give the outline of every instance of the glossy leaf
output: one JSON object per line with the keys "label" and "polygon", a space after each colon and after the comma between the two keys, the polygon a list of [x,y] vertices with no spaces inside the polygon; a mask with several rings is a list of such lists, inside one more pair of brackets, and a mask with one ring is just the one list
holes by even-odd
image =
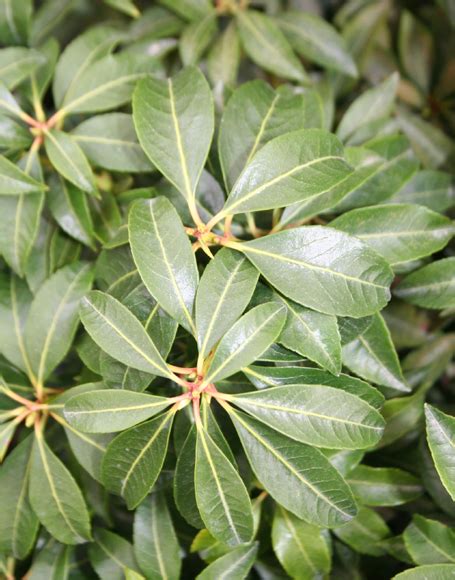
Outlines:
{"label": "glossy leaf", "polygon": [[346,544],[361,554],[373,556],[379,556],[383,555],[385,551],[380,542],[390,535],[390,530],[387,525],[379,514],[371,509],[366,507],[360,507],[357,516],[345,525],[334,530],[335,535]]}
{"label": "glossy leaf", "polygon": [[237,579],[242,580],[246,578],[254,563],[258,552],[258,544],[256,543],[249,544],[235,548],[226,554],[217,559],[201,572],[197,577],[198,580],[217,580],[227,575],[231,575]]}
{"label": "glossy leaf", "polygon": [[415,563],[419,565],[446,563],[455,563],[455,532],[447,526],[435,520],[426,518],[418,514],[414,514],[412,521],[404,531],[403,536],[406,547]]}
{"label": "glossy leaf", "polygon": [[420,496],[423,490],[418,479],[410,474],[402,470],[394,468],[377,468],[360,465],[347,475],[347,480],[354,494],[363,505],[376,506],[388,506],[399,505],[413,500]]}
{"label": "glossy leaf", "polygon": [[138,570],[131,544],[121,536],[103,529],[97,529],[95,532],[95,542],[89,546],[89,553],[90,561],[98,576],[103,580],[125,580],[127,568],[136,571]]}
{"label": "glossy leaf", "polygon": [[46,186],[42,183],[31,177],[6,158],[0,155],[0,195],[15,195],[37,193],[46,189]]}
{"label": "glossy leaf", "polygon": [[419,567],[409,569],[396,575],[393,580],[426,580],[429,578],[436,578],[439,580],[449,580],[455,573],[455,565],[451,564],[436,564],[432,565],[417,566]]}
{"label": "glossy leaf", "polygon": [[455,468],[455,453],[454,449],[455,427],[455,419],[430,405],[425,405],[425,412],[428,443],[434,463],[443,484],[451,496],[455,499],[455,489],[453,472]]}

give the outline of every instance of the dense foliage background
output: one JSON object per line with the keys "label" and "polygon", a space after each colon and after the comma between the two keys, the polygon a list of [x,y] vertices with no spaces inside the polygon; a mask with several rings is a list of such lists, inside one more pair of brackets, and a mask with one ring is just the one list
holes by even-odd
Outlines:
{"label": "dense foliage background", "polygon": [[454,416],[455,286],[453,161],[455,122],[455,4],[450,0],[257,0],[143,0],[0,0],[0,460],[0,577],[34,580],[90,578],[313,579],[450,579],[455,575],[455,420]]}

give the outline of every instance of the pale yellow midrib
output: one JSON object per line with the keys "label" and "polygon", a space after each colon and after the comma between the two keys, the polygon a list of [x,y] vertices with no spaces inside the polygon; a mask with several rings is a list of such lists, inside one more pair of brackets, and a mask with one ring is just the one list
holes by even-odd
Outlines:
{"label": "pale yellow midrib", "polygon": [[168,580],[169,577],[166,571],[162,555],[160,540],[160,537],[158,533],[156,520],[157,520],[155,512],[156,511],[155,504],[157,500],[155,496],[152,500],[152,529],[154,541],[153,545],[154,544],[156,551],[158,563],[162,578],[161,580]]}
{"label": "pale yellow midrib", "polygon": [[305,560],[310,567],[314,574],[317,571],[307,553],[295,527],[292,522],[287,513],[285,509],[280,506],[280,511],[281,511],[286,524],[291,533],[303,556]]}
{"label": "pale yellow midrib", "polygon": [[67,416],[76,417],[76,416],[109,413],[113,413],[126,411],[133,410],[139,410],[157,407],[158,406],[162,406],[164,407],[170,404],[166,399],[160,402],[148,403],[141,405],[136,405],[124,407],[119,407],[98,409],[94,409],[78,411],[67,411],[65,412]]}

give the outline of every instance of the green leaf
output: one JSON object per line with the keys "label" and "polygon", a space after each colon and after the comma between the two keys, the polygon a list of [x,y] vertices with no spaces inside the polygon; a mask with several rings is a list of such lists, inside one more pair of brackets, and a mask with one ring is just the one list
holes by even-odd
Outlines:
{"label": "green leaf", "polygon": [[346,449],[354,449],[371,447],[381,438],[384,425],[381,415],[369,405],[354,395],[325,385],[295,385],[280,386],[244,394],[229,396],[228,400],[269,426],[287,436],[301,442],[319,447]]}
{"label": "green leaf", "polygon": [[148,578],[167,578],[171,580],[177,580],[180,576],[181,563],[180,554],[180,548],[164,494],[154,493],[143,501],[136,511],[134,521],[134,552],[141,569]]}
{"label": "green leaf", "polygon": [[213,6],[209,0],[160,0],[160,3],[164,5],[185,19],[190,21],[197,20],[204,17],[208,12],[213,11]]}
{"label": "green leaf", "polygon": [[214,130],[214,120],[213,101],[209,86],[201,72],[193,67],[188,67],[172,78],[165,80],[149,78],[139,83],[133,97],[133,117],[139,140],[145,152],[151,161],[182,194],[190,206],[194,205],[194,200],[199,179],[207,157]]}
{"label": "green leaf", "polygon": [[414,429],[423,417],[423,404],[425,393],[418,389],[414,394],[404,397],[394,398],[386,401],[381,412],[386,422],[383,438],[378,445],[378,447],[384,447],[400,439]]}
{"label": "green leaf", "polygon": [[24,117],[24,113],[13,95],[1,81],[0,83],[0,111],[5,114],[14,116],[18,118],[23,119]]}
{"label": "green leaf", "polygon": [[33,4],[32,0],[3,0],[0,4],[0,37],[2,40],[2,44],[9,45],[20,45],[27,44],[29,29],[33,8]]}
{"label": "green leaf", "polygon": [[399,505],[414,500],[423,493],[423,489],[418,479],[412,475],[400,469],[392,468],[376,468],[363,465],[360,465],[347,475],[347,481],[356,497],[362,505],[375,506],[390,506]]}
{"label": "green leaf", "polygon": [[200,425],[197,430],[196,458],[195,471],[195,487],[197,504],[202,518],[207,528],[214,537],[230,546],[234,546],[251,541],[253,533],[253,519],[250,499],[246,489],[239,475],[230,462]]}
{"label": "green leaf", "polygon": [[445,525],[435,520],[426,518],[414,513],[412,521],[405,530],[403,534],[404,541],[407,549],[415,563],[419,565],[447,563],[455,563],[455,532]]}
{"label": "green leaf", "polygon": [[321,529],[298,518],[277,504],[273,521],[272,532],[272,543],[275,554],[290,577],[305,580],[312,580],[316,577],[322,577],[330,572],[331,564],[331,557],[326,539],[322,536]]}
{"label": "green leaf", "polygon": [[240,41],[237,28],[235,22],[231,22],[219,36],[213,45],[207,57],[207,66],[209,79],[215,87],[224,86],[230,87],[235,85],[241,58]]}
{"label": "green leaf", "polygon": [[356,339],[343,347],[342,351],[343,363],[352,371],[365,380],[403,392],[409,392],[409,388],[403,376],[399,360],[389,332],[382,316],[378,313],[373,316],[373,320],[369,327]]}
{"label": "green leaf", "polygon": [[358,318],[371,314],[384,306],[390,297],[389,285],[392,279],[392,273],[387,263],[364,243],[346,234],[321,226],[309,226],[282,232],[244,243],[230,243],[230,246],[244,253],[270,283],[286,296],[303,305],[323,313]]}
{"label": "green leaf", "polygon": [[216,16],[213,12],[209,12],[206,16],[191,23],[184,29],[181,35],[179,43],[179,51],[180,57],[184,66],[197,65],[207,48],[208,48],[217,32],[217,21]]}
{"label": "green leaf", "polygon": [[198,580],[217,580],[231,576],[237,580],[244,580],[253,566],[258,552],[258,542],[238,547],[217,559],[201,572],[197,577]]}
{"label": "green leaf", "polygon": [[392,580],[426,580],[430,579],[445,580],[451,580],[451,579],[455,573],[455,565],[451,564],[436,564],[434,565],[426,565],[406,570],[394,576]]}
{"label": "green leaf", "polygon": [[[155,199],[137,201],[133,206],[130,212],[129,224],[130,242],[133,256],[144,284],[163,309],[176,319],[181,325],[192,333],[196,334],[195,326],[192,315],[196,290],[199,279],[195,258],[189,241],[177,212],[166,198],[160,197]],[[175,252],[177,246],[179,251]]]}
{"label": "green leaf", "polygon": [[455,305],[455,258],[451,257],[433,262],[414,272],[405,277],[397,286],[394,290],[394,294],[398,297],[412,304],[426,308],[435,309],[440,309],[453,308]]}
{"label": "green leaf", "polygon": [[138,18],[140,15],[140,11],[131,0],[104,0],[105,3],[122,12],[134,18]]}
{"label": "green leaf", "polygon": [[320,369],[307,368],[294,366],[278,367],[251,366],[242,370],[251,382],[259,389],[263,389],[270,386],[290,385],[324,385],[350,393],[363,400],[376,409],[380,409],[384,402],[384,397],[376,388],[372,387],[359,379],[343,374],[336,376]]}
{"label": "green leaf", "polygon": [[362,506],[359,509],[357,516],[349,522],[341,527],[334,530],[335,535],[346,544],[359,553],[377,557],[382,555],[386,552],[381,545],[381,541],[391,534],[390,530],[380,515],[371,509]]}
{"label": "green leaf", "polygon": [[388,116],[392,110],[394,103],[399,80],[398,74],[394,73],[384,81],[373,88],[362,93],[349,107],[345,113],[337,129],[337,135],[345,142],[355,131],[369,123]]}
{"label": "green leaf", "polygon": [[224,335],[232,326],[243,312],[248,304],[254,291],[259,276],[258,272],[244,256],[227,248],[223,248],[207,266],[199,284],[196,299],[196,323],[199,351],[199,355],[202,360],[208,355],[211,349]]}
{"label": "green leaf", "polygon": [[81,299],[90,289],[93,277],[90,265],[77,262],[61,269],[49,278],[41,287],[34,298],[26,322],[24,338],[32,372],[39,385],[45,380],[66,355],[72,343],[79,321],[78,317],[79,303]]}
{"label": "green leaf", "polygon": [[425,206],[434,211],[444,212],[455,204],[455,190],[452,186],[452,178],[450,174],[445,172],[433,170],[423,170],[415,173],[393,197],[388,201],[391,203],[411,203]]}
{"label": "green leaf", "polygon": [[95,542],[89,545],[89,554],[90,562],[101,580],[124,580],[126,575],[126,570],[129,569],[136,571],[138,569],[135,559],[132,545],[122,537],[109,531],[101,529],[96,529],[94,534],[95,538]]}
{"label": "green leaf", "polygon": [[126,52],[113,55],[107,55],[89,65],[80,76],[78,82],[70,96],[66,95],[63,105],[59,111],[59,116],[78,113],[93,113],[107,111],[128,103],[131,99],[136,82],[140,79],[147,77],[150,73],[159,72],[161,66],[158,61],[147,55],[135,55]]}
{"label": "green leaf", "polygon": [[38,552],[34,558],[32,566],[27,575],[32,580],[62,580],[68,578],[74,556],[74,547],[61,544],[51,538]]}
{"label": "green leaf", "polygon": [[35,437],[32,454],[32,463],[30,475],[30,501],[33,508],[40,521],[52,535],[62,543],[71,544],[81,543],[91,539],[90,522],[86,505],[81,492],[71,474],[65,466],[49,448],[41,434]]}
{"label": "green leaf", "polygon": [[29,130],[15,120],[5,115],[0,115],[0,149],[19,150],[28,148],[32,142],[32,136]]}
{"label": "green leaf", "polygon": [[224,109],[219,132],[218,145],[220,162],[227,190],[231,190],[245,167],[262,147],[272,139],[292,131],[305,128],[304,115],[304,97],[287,91],[276,91],[269,85],[261,80],[253,80],[243,84],[233,92]]}
{"label": "green leaf", "polygon": [[348,344],[363,334],[368,328],[371,324],[373,320],[373,316],[366,316],[368,317],[358,318],[340,317],[337,319],[341,340],[342,345]]}
{"label": "green leaf", "polygon": [[153,167],[145,155],[138,141],[134,127],[132,116],[124,113],[110,113],[92,117],[78,125],[71,133],[71,137],[81,148],[87,157],[95,166],[114,171],[123,172],[152,172]]}
{"label": "green leaf", "polygon": [[206,384],[215,382],[231,375],[255,361],[275,340],[282,330],[285,319],[285,311],[282,306],[272,303],[267,303],[255,307],[239,319],[223,337],[216,348],[215,353],[206,372],[204,380]]}
{"label": "green leaf", "polygon": [[268,493],[280,504],[299,518],[321,527],[334,527],[345,523],[352,519],[356,513],[356,506],[349,488],[340,475],[319,450],[293,440],[277,432],[259,421],[231,408],[229,412],[237,431],[252,469]]}
{"label": "green leaf", "polygon": [[455,501],[455,418],[449,416],[430,405],[426,404],[425,409],[427,436],[428,443],[434,463],[440,478],[444,486]]}
{"label": "green leaf", "polygon": [[124,497],[129,510],[135,508],[151,490],[162,469],[167,450],[170,432],[174,415],[173,410],[124,432],[117,436],[110,444],[103,461],[102,474],[104,485],[110,491]]}
{"label": "green leaf", "polygon": [[46,132],[45,145],[46,152],[54,168],[69,181],[82,190],[92,194],[96,194],[96,187],[94,177],[90,166],[82,150],[73,138],[64,132],[53,129],[50,131]]}
{"label": "green leaf", "polygon": [[282,78],[295,81],[306,82],[308,78],[300,61],[294,54],[290,45],[276,23],[268,16],[255,10],[241,10],[236,13],[236,17],[240,36],[243,47],[248,56],[261,68]]}
{"label": "green leaf", "polygon": [[81,319],[87,331],[96,343],[111,356],[126,365],[143,371],[172,379],[173,375],[166,365],[157,348],[145,329],[137,318],[120,302],[108,294],[97,291],[93,291],[84,298],[81,305]]}
{"label": "green leaf", "polygon": [[12,90],[31,74],[35,69],[43,63],[44,59],[42,55],[36,50],[20,47],[15,48],[4,48],[0,50],[0,82],[4,84],[8,89]]}
{"label": "green leaf", "polygon": [[344,159],[342,145],[336,137],[322,129],[303,129],[277,137],[268,143],[252,158],[238,178],[223,209],[222,215],[226,215],[282,207],[321,194],[345,179],[353,171]]}
{"label": "green leaf", "polygon": [[415,205],[398,204],[361,208],[346,213],[331,222],[331,226],[355,236],[369,245],[386,259],[393,266],[428,256],[442,249],[455,233],[455,228],[452,224],[450,219],[423,207]]}
{"label": "green leaf", "polygon": [[74,396],[66,403],[64,413],[65,417],[75,428],[84,432],[95,433],[109,433],[127,429],[157,414],[172,403],[171,399],[153,395],[113,389],[98,390]]}
{"label": "green leaf", "polygon": [[13,163],[3,156],[0,156],[0,195],[15,195],[35,193],[46,190],[46,186],[42,183],[31,177],[25,172],[20,169]]}
{"label": "green leaf", "polygon": [[37,518],[29,503],[28,490],[31,462],[30,458],[33,441],[33,437],[29,436],[10,453],[0,469],[0,500],[2,507],[2,517],[0,521],[0,550],[5,553],[9,553],[19,560],[25,559],[33,547],[39,523]]}
{"label": "green leaf", "polygon": [[53,83],[53,95],[56,106],[60,108],[63,104],[72,99],[74,94],[78,92],[80,80],[91,64],[110,53],[116,45],[120,42],[122,35],[119,31],[112,27],[102,25],[92,28],[79,35],[65,48],[60,57],[56,67]]}
{"label": "green leaf", "polygon": [[325,20],[313,14],[289,10],[277,18],[276,21],[291,45],[298,54],[326,68],[336,70],[352,77],[357,77],[357,67],[347,48],[346,44],[342,36]]}

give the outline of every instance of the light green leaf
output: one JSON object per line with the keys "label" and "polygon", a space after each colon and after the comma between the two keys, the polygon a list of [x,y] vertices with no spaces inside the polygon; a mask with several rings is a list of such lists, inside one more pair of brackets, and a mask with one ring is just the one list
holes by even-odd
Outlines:
{"label": "light green leaf", "polygon": [[3,156],[0,156],[0,195],[14,195],[36,193],[47,189],[44,184],[31,177],[25,172],[20,169],[13,163]]}
{"label": "light green leaf", "polygon": [[0,82],[0,112],[19,118],[24,119],[24,113],[20,107],[17,101],[13,95],[4,84],[5,83]]}
{"label": "light green leaf", "polygon": [[15,120],[5,115],[0,115],[0,148],[13,151],[14,150],[19,150],[28,148],[31,144],[33,138],[29,130]]}
{"label": "light green leaf", "polygon": [[287,436],[307,444],[319,447],[346,449],[354,449],[370,447],[377,443],[383,432],[384,422],[380,414],[368,404],[352,394],[324,385],[294,385],[280,386],[244,394],[228,396],[228,400],[269,426]]}
{"label": "light green leaf", "polygon": [[140,15],[140,11],[131,0],[104,0],[105,3],[122,12],[134,18],[138,18]]}
{"label": "light green leaf", "polygon": [[41,286],[34,299],[27,318],[24,339],[32,371],[39,385],[45,380],[66,355],[72,343],[79,321],[78,317],[79,303],[81,299],[90,289],[93,277],[91,266],[78,261],[59,270],[54,274]]}
{"label": "light green leaf", "polygon": [[403,376],[399,360],[389,332],[382,316],[378,313],[373,316],[373,320],[369,327],[356,339],[343,347],[342,351],[343,363],[351,370],[365,380],[403,392],[409,392],[409,388]]}
{"label": "light green leaf", "polygon": [[89,545],[89,554],[90,562],[101,580],[125,580],[127,568],[137,572],[138,568],[135,559],[132,545],[122,537],[109,531],[102,529],[96,529],[94,533],[95,538],[95,542]]}
{"label": "light green leaf", "polygon": [[196,190],[208,153],[214,130],[214,114],[213,101],[209,86],[201,72],[193,66],[184,69],[175,77],[164,80],[150,78],[140,82],[135,91],[133,101],[133,116],[137,134],[143,149],[152,162],[180,192],[186,199],[190,207],[194,206]]}
{"label": "light green leaf", "polygon": [[[137,201],[133,206],[130,212],[129,225],[130,241],[133,257],[145,286],[160,305],[164,309],[192,334],[196,334],[192,313],[196,290],[199,278],[194,255],[190,242],[183,228],[182,222],[172,204],[164,196],[155,199]],[[180,249],[177,253],[174,248]]]}
{"label": "light green leaf", "polygon": [[433,262],[414,272],[405,277],[397,286],[394,290],[394,294],[398,297],[412,304],[426,308],[435,309],[440,309],[453,308],[455,305],[455,258],[451,257]]}
{"label": "light green leaf", "polygon": [[223,209],[222,215],[226,215],[282,207],[321,194],[345,179],[353,171],[344,159],[342,145],[336,137],[322,129],[303,129],[277,137],[268,143],[252,158],[238,178]]}
{"label": "light green leaf", "polygon": [[431,405],[425,404],[425,410],[427,437],[428,443],[434,463],[440,478],[444,486],[455,501],[455,418],[445,414]]}
{"label": "light green leaf", "polygon": [[235,546],[250,541],[253,534],[253,519],[250,499],[246,489],[238,473],[201,425],[197,429],[196,457],[195,470],[195,486],[197,505],[204,523],[212,535],[217,539],[231,546]]}
{"label": "light green leaf", "polygon": [[216,16],[213,12],[209,12],[205,17],[196,20],[190,23],[182,32],[179,43],[179,51],[180,57],[184,66],[197,65],[207,48],[208,48],[217,32],[217,20]]}
{"label": "light green leaf", "polygon": [[272,532],[272,543],[275,554],[290,577],[302,580],[312,580],[316,577],[322,577],[330,572],[331,564],[331,557],[326,539],[322,536],[321,529],[298,518],[277,504],[273,521]]}
{"label": "light green leaf", "polygon": [[53,129],[50,131],[46,132],[45,145],[46,152],[54,168],[69,181],[82,190],[92,194],[96,194],[96,187],[94,177],[90,166],[82,150],[73,138],[64,132]]}
{"label": "light green leaf", "polygon": [[295,81],[306,82],[308,78],[302,65],[293,52],[286,38],[274,21],[268,16],[255,10],[241,10],[236,13],[237,23],[242,44],[245,51],[252,60],[260,67],[282,78]]}
{"label": "light green leaf", "polygon": [[81,319],[87,331],[100,347],[111,356],[126,365],[142,371],[173,379],[173,375],[166,365],[157,348],[145,329],[137,318],[120,302],[108,294],[97,291],[93,291],[83,299],[81,306]]}
{"label": "light green leaf", "polygon": [[455,563],[455,531],[443,524],[435,520],[426,518],[418,514],[414,514],[412,521],[408,526],[403,533],[404,541],[407,549],[415,563],[419,565],[446,563]]}
{"label": "light green leaf", "polygon": [[27,575],[30,580],[65,580],[69,576],[75,548],[72,546],[65,545],[58,542],[52,537],[36,554],[33,560],[32,566]]}
{"label": "light green leaf", "polygon": [[321,226],[309,226],[282,232],[245,243],[230,243],[229,246],[245,253],[266,279],[284,295],[305,306],[324,313],[359,318],[380,310],[386,303],[390,296],[389,286],[393,277],[389,266],[379,255],[362,242],[346,234]]}
{"label": "light green leaf", "polygon": [[0,550],[4,553],[10,553],[16,558],[20,560],[24,559],[32,549],[38,529],[39,522],[29,503],[28,490],[31,462],[31,453],[33,437],[29,436],[10,453],[0,469],[0,498],[3,516],[0,520]]}
{"label": "light green leaf", "polygon": [[213,260],[207,265],[198,287],[195,306],[196,312],[196,321],[199,355],[202,360],[207,356],[212,348],[232,326],[243,312],[248,304],[255,288],[259,276],[258,272],[244,256],[227,248],[223,248],[218,252]]}
{"label": "light green leaf", "polygon": [[20,47],[4,48],[0,50],[0,82],[4,84],[8,89],[12,90],[31,74],[34,70],[44,62],[43,56],[36,50]]}
{"label": "light green leaf", "polygon": [[30,502],[40,521],[54,537],[63,543],[76,544],[84,542],[91,539],[90,522],[86,505],[81,492],[71,474],[65,466],[49,448],[41,434],[35,438],[32,454],[32,463],[30,475]]}
{"label": "light green leaf", "polygon": [[148,394],[112,389],[98,390],[72,397],[65,405],[64,414],[69,423],[79,430],[91,433],[109,433],[123,430],[133,426],[157,414],[172,403],[172,399]]}
{"label": "light green leaf", "polygon": [[329,224],[335,228],[355,236],[369,245],[386,259],[393,266],[428,256],[442,249],[455,233],[455,228],[450,219],[423,207],[415,205],[395,204],[361,208],[345,213]]}
{"label": "light green leaf", "polygon": [[382,411],[383,416],[386,421],[386,423],[383,437],[377,447],[384,447],[400,439],[415,428],[421,420],[423,415],[423,405],[425,394],[422,390],[417,390],[414,394],[404,397],[390,399],[385,402]]}
{"label": "light green leaf", "polygon": [[110,443],[102,464],[102,476],[105,487],[110,491],[123,497],[129,510],[135,508],[151,490],[162,469],[167,450],[170,432],[175,412],[170,411],[162,415],[124,432],[119,435]]}
{"label": "light green leaf", "polygon": [[221,380],[233,374],[256,360],[275,340],[282,330],[286,315],[283,307],[273,303],[267,303],[255,307],[239,319],[223,337],[217,347],[205,375],[204,382],[208,384]]}
{"label": "light green leaf", "polygon": [[206,568],[197,576],[197,580],[218,580],[221,578],[234,578],[237,580],[244,580],[253,566],[258,552],[258,542],[243,546],[239,546],[217,559]]}
{"label": "light green leaf", "polygon": [[134,552],[141,569],[148,578],[166,578],[170,580],[179,580],[181,566],[180,549],[165,497],[162,493],[154,493],[143,501],[136,511],[134,521]]}
{"label": "light green leaf", "polygon": [[381,545],[381,541],[391,534],[390,530],[380,515],[371,509],[362,506],[359,509],[357,516],[345,525],[334,530],[334,534],[341,540],[358,553],[373,556],[380,556],[384,554],[385,550]]}
{"label": "light green leaf", "polygon": [[368,317],[359,318],[339,317],[337,320],[340,333],[341,341],[342,345],[348,344],[361,335],[366,331],[371,324],[373,320],[373,316],[366,316]]}
{"label": "light green leaf", "polygon": [[451,580],[455,574],[455,564],[435,564],[433,565],[426,565],[406,570],[394,576],[392,580],[445,580]]}
{"label": "light green leaf", "polygon": [[336,70],[352,77],[357,77],[357,67],[347,48],[346,44],[342,36],[325,20],[313,14],[288,10],[278,17],[276,21],[291,45],[298,54],[326,68]]}
{"label": "light green leaf", "polygon": [[416,172],[392,198],[390,198],[389,203],[412,203],[425,206],[434,211],[443,212],[455,205],[455,189],[452,185],[452,176],[448,173],[429,169]]}
{"label": "light green leaf", "polygon": [[266,490],[278,503],[298,517],[318,526],[325,527],[334,527],[345,523],[352,519],[356,513],[356,506],[349,488],[340,475],[319,450],[295,441],[277,432],[259,421],[231,408],[229,413],[238,433],[248,459],[255,474]]}
{"label": "light green leaf", "polygon": [[423,493],[423,489],[418,479],[412,475],[400,469],[392,468],[376,468],[363,465],[360,465],[349,473],[346,479],[356,497],[362,505],[377,506],[390,506],[399,505],[414,500]]}
{"label": "light green leaf", "polygon": [[164,5],[177,14],[187,20],[192,21],[203,18],[208,12],[213,11],[213,6],[209,0],[160,0],[160,3]]}
{"label": "light green leaf", "polygon": [[210,51],[207,58],[207,66],[209,79],[215,87],[224,86],[230,87],[235,85],[241,58],[240,41],[237,28],[235,22],[231,22],[218,37]]}
{"label": "light green leaf", "polygon": [[138,141],[134,127],[132,116],[124,113],[110,113],[92,117],[78,125],[71,133],[71,137],[81,148],[87,157],[95,166],[118,172],[152,172],[153,167],[145,155]]}
{"label": "light green leaf", "polygon": [[27,44],[29,29],[33,8],[33,4],[32,0],[2,0],[0,3],[0,37],[2,40],[2,44],[9,45],[20,45]]}

